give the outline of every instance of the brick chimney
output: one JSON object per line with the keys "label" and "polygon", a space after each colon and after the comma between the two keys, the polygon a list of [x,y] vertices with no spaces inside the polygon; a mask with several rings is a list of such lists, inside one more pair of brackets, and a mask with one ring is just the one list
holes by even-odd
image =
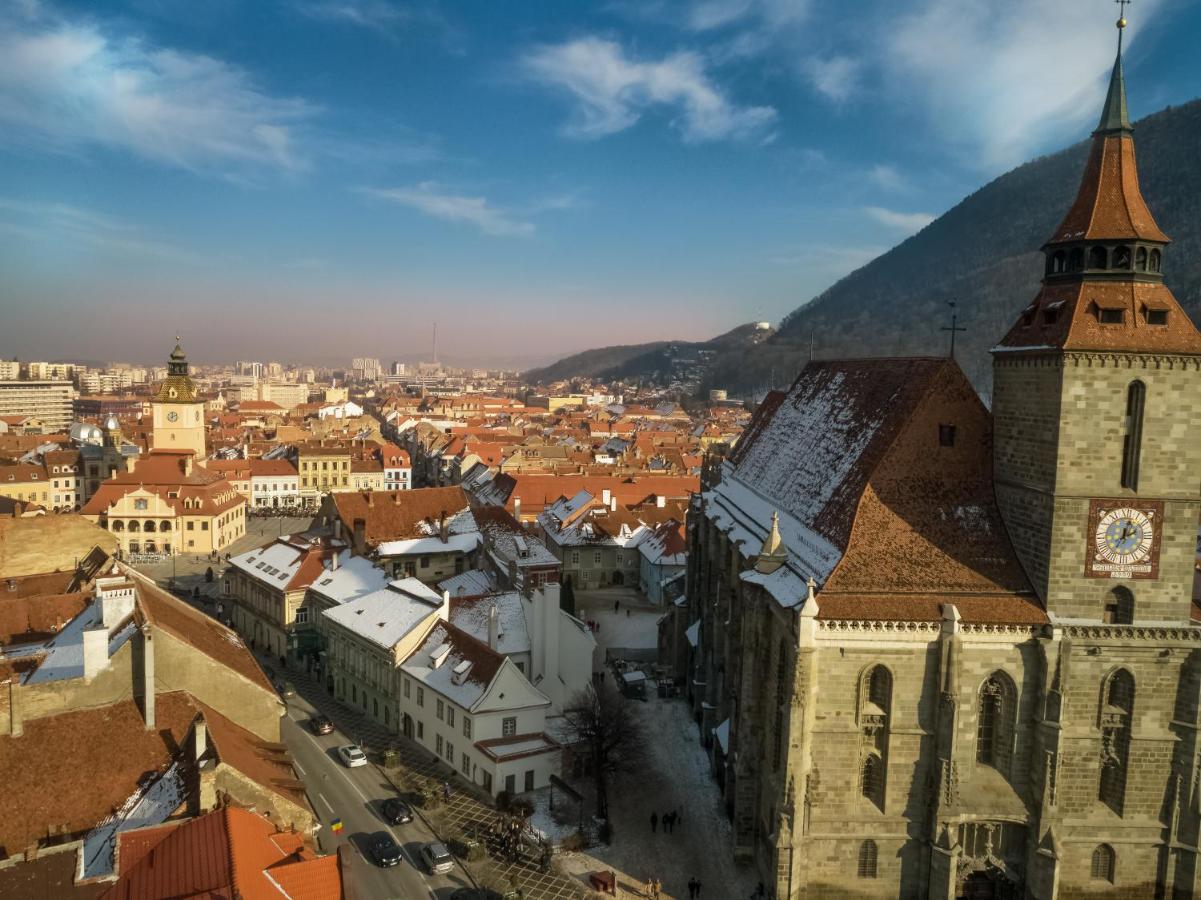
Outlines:
{"label": "brick chimney", "polygon": [[496,604],[492,603],[489,610],[488,627],[488,645],[494,651],[499,649],[499,639],[500,635],[499,626],[499,611]]}
{"label": "brick chimney", "polygon": [[444,510],[440,513],[439,536],[442,543],[448,543],[449,533],[449,525],[446,511]]}
{"label": "brick chimney", "polygon": [[353,543],[355,550],[362,553],[365,548],[365,519],[356,517],[353,521]]}

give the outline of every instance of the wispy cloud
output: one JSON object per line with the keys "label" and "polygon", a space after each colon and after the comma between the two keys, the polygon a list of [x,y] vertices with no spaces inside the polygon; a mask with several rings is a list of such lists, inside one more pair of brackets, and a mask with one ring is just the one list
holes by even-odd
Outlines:
{"label": "wispy cloud", "polygon": [[414,209],[428,216],[450,222],[472,225],[485,234],[504,237],[523,237],[532,235],[535,231],[535,224],[515,217],[509,212],[491,205],[485,197],[450,192],[435,182],[423,182],[414,186],[395,188],[369,188],[362,190],[366,195]]}
{"label": "wispy cloud", "polygon": [[36,202],[0,197],[0,227],[9,233],[35,240],[45,241],[68,251],[83,248],[98,249],[136,257],[148,257],[174,263],[198,264],[206,261],[202,255],[146,236],[143,228],[105,213],[59,202]]}
{"label": "wispy cloud", "polygon": [[[984,170],[997,171],[1021,162],[1048,143],[1069,137],[1098,112],[1115,45],[1112,15],[1082,15],[1078,5],[1054,0],[1015,0],[1001,16],[993,0],[920,0],[900,17],[889,17],[887,26],[866,37],[863,51],[882,60],[884,82],[907,104],[922,107],[940,134]],[[1127,46],[1136,35],[1138,22],[1150,20],[1162,0],[1140,0],[1137,17],[1126,34]]]}
{"label": "wispy cloud", "polygon": [[908,182],[895,167],[887,164],[876,164],[868,171],[868,177],[877,187],[890,192],[899,192],[908,189]]}
{"label": "wispy cloud", "polygon": [[822,95],[828,99],[840,103],[847,101],[858,91],[861,68],[861,62],[846,55],[836,55],[827,58],[813,57],[803,64],[803,68],[813,87]]}
{"label": "wispy cloud", "polygon": [[786,266],[805,266],[815,269],[825,275],[840,277],[862,267],[887,251],[887,247],[875,245],[854,246],[832,245],[807,245],[796,252],[782,253],[769,257],[768,261],[775,265]]}
{"label": "wispy cloud", "polygon": [[881,224],[906,234],[916,233],[934,221],[935,216],[921,212],[904,213],[877,206],[867,206],[864,211],[873,219]]}
{"label": "wispy cloud", "polygon": [[297,4],[296,9],[303,15],[316,20],[356,26],[391,36],[412,18],[412,12],[407,8],[385,0],[306,0]]}
{"label": "wispy cloud", "polygon": [[115,37],[94,26],[0,20],[0,141],[30,144],[72,154],[100,148],[123,151],[161,164],[240,177],[263,171],[297,173],[309,167],[308,155],[298,146],[297,131],[317,110],[305,100],[274,96],[259,88],[245,71],[215,58],[151,46],[133,38]]}
{"label": "wispy cloud", "polygon": [[620,132],[634,125],[646,111],[660,108],[675,112],[675,124],[687,142],[764,137],[777,116],[774,108],[763,106],[741,107],[732,102],[709,78],[701,55],[683,51],[652,62],[630,58],[619,43],[591,36],[557,45],[539,46],[524,55],[521,68],[533,79],[571,94],[578,103],[574,119],[564,130],[573,137],[593,139]]}

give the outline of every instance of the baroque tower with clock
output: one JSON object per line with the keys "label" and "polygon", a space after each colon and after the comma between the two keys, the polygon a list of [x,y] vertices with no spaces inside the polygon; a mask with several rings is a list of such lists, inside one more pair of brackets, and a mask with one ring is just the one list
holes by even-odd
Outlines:
{"label": "baroque tower with clock", "polygon": [[1140,193],[1120,48],[1077,198],[1045,247],[1043,288],[994,350],[994,471],[997,497],[1015,547],[1035,589],[1052,617],[1120,623],[1189,621],[1201,481],[1201,335],[1163,281],[1169,239],[1159,227]]}
{"label": "baroque tower with clock", "polygon": [[203,400],[199,398],[193,382],[189,375],[189,367],[185,354],[178,341],[168,361],[168,375],[161,385],[152,403],[153,417],[152,451],[190,451],[199,461],[206,457],[206,444]]}

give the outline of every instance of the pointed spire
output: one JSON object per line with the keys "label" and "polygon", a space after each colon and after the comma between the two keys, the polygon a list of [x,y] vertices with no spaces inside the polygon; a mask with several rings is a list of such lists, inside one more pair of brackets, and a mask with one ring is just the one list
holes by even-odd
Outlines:
{"label": "pointed spire", "polygon": [[[1120,42],[1121,31],[1119,30],[1119,48],[1112,72],[1108,92],[1097,129],[1094,133],[1100,134],[1117,133],[1129,133],[1133,131],[1128,115]],[[1125,19],[1120,19],[1119,29],[1124,27]]]}
{"label": "pointed spire", "polygon": [[778,511],[773,511],[770,532],[765,540],[761,551],[761,555],[776,555],[782,543],[779,527]]}
{"label": "pointed spire", "polygon": [[774,572],[787,562],[788,556],[779,531],[779,519],[777,511],[773,511],[771,527],[768,534],[756,559],[755,570],[763,574],[770,574]]}

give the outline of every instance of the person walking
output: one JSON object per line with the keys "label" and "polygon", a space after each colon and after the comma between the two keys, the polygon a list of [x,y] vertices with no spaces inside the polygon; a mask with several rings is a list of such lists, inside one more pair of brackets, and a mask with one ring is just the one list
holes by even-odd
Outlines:
{"label": "person walking", "polygon": [[675,825],[682,824],[682,817],[678,807],[672,811],[673,821],[673,826]]}
{"label": "person walking", "polygon": [[614,610],[615,613],[619,612],[620,606],[620,599],[616,600],[615,599]]}
{"label": "person walking", "polygon": [[696,896],[697,885],[697,881],[695,877],[691,877],[687,883],[689,899],[693,900]]}
{"label": "person walking", "polygon": [[650,819],[652,833],[656,833],[657,828],[659,820],[658,813],[652,812]]}
{"label": "person walking", "polygon": [[695,897],[699,900],[702,888],[702,884],[699,879],[696,882],[696,892]]}

